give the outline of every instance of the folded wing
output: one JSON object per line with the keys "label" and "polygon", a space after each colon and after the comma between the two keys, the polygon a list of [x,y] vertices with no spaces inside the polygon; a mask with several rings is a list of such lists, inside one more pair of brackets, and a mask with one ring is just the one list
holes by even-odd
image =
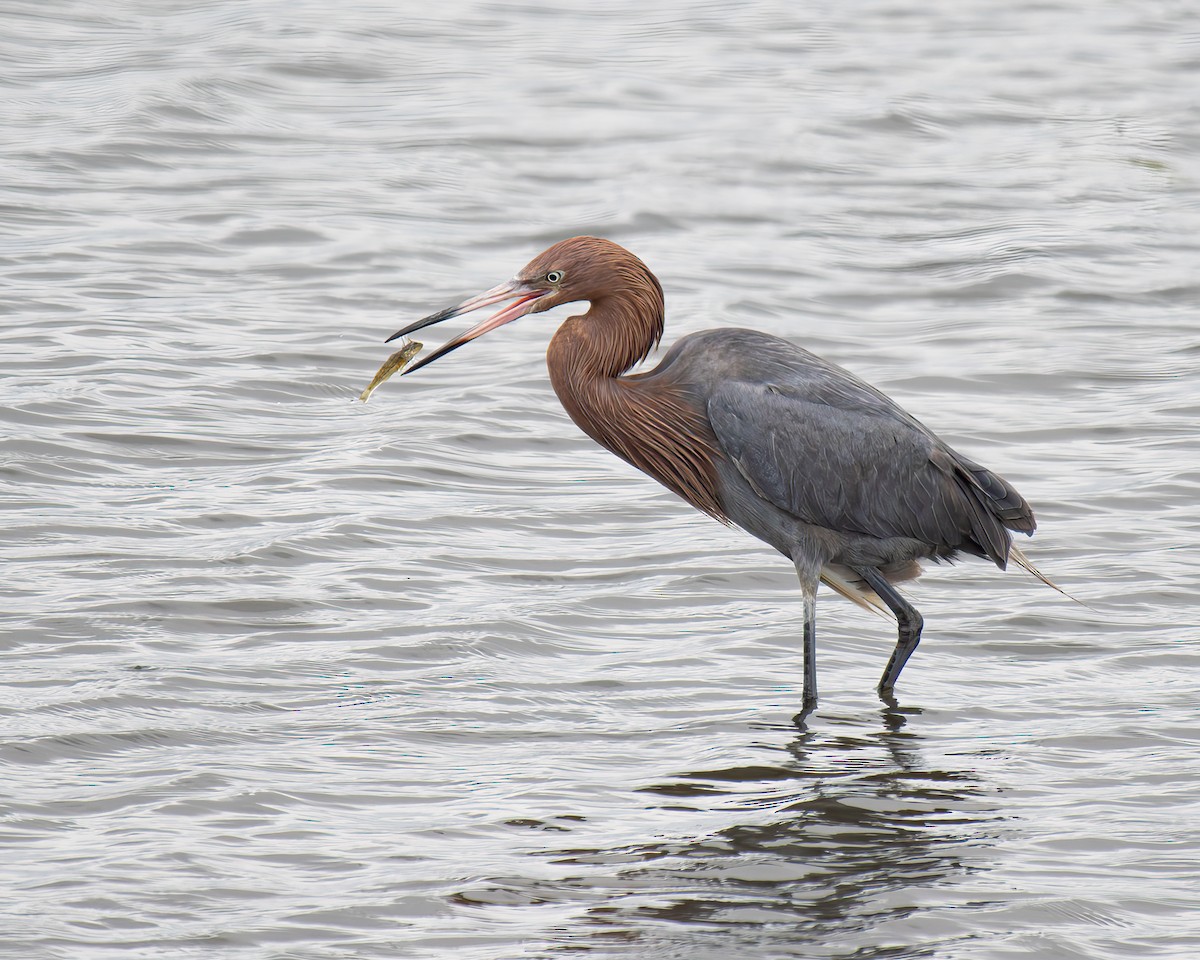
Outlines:
{"label": "folded wing", "polygon": [[758,495],[804,521],[835,531],[879,537],[908,537],[951,550],[962,550],[991,558],[1002,569],[1007,563],[1011,542],[1008,530],[1031,533],[1036,526],[1030,507],[1005,480],[954,451],[882,393],[846,371],[796,347],[773,340],[776,355],[759,359],[755,369],[768,375],[753,382],[729,380],[714,388],[707,400],[709,417],[720,446]]}

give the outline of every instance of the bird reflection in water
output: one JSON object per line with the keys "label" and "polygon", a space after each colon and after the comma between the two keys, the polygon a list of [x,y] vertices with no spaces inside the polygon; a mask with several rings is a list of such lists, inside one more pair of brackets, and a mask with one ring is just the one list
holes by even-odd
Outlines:
{"label": "bird reflection in water", "polygon": [[[676,837],[613,849],[553,846],[531,854],[546,865],[536,872],[541,879],[498,878],[464,894],[461,903],[590,903],[582,917],[559,927],[552,941],[580,950],[614,941],[632,946],[639,956],[709,956],[719,944],[724,956],[774,956],[938,957],[948,942],[972,936],[970,915],[940,909],[948,882],[988,868],[1001,817],[988,784],[970,772],[930,767],[922,758],[919,738],[883,729],[864,734],[853,728],[836,736],[802,733],[786,745],[758,744],[763,760],[688,771],[641,789],[651,806],[697,823],[721,819],[726,825],[694,838]],[[890,923],[902,924],[909,941],[886,931]],[[898,943],[906,944],[903,953],[887,952]],[[912,929],[927,929],[925,937],[913,936]],[[839,953],[824,952],[835,943]]]}

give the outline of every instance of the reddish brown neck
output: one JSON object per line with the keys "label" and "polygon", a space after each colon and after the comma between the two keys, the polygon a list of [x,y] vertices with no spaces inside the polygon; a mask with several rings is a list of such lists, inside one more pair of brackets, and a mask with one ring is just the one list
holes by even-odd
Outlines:
{"label": "reddish brown neck", "polygon": [[651,476],[702,511],[728,522],[718,497],[715,461],[722,455],[705,414],[667,374],[630,378],[621,376],[654,348],[662,332],[662,300],[659,292],[656,312],[650,312],[653,305],[634,297],[614,296],[594,299],[589,313],[566,320],[549,343],[547,361],[552,386],[572,420],[598,443]]}

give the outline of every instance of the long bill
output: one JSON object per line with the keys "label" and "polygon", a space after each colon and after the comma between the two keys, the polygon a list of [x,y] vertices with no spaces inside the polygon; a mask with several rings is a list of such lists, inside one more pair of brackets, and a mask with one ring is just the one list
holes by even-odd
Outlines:
{"label": "long bill", "polygon": [[442,346],[403,371],[402,376],[410,373],[486,333],[529,313],[538,299],[548,294],[549,290],[532,288],[519,280],[512,280],[497,286],[480,295],[421,319],[396,332],[386,342],[452,318],[490,305],[508,300],[514,301],[506,307]]}

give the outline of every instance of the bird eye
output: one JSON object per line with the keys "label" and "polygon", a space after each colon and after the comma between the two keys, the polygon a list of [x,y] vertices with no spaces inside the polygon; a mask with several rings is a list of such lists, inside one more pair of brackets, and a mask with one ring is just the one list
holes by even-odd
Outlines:
{"label": "bird eye", "polygon": [[560,271],[554,270],[556,271],[550,271],[546,276],[546,281],[552,284],[558,284],[563,278],[564,274]]}

